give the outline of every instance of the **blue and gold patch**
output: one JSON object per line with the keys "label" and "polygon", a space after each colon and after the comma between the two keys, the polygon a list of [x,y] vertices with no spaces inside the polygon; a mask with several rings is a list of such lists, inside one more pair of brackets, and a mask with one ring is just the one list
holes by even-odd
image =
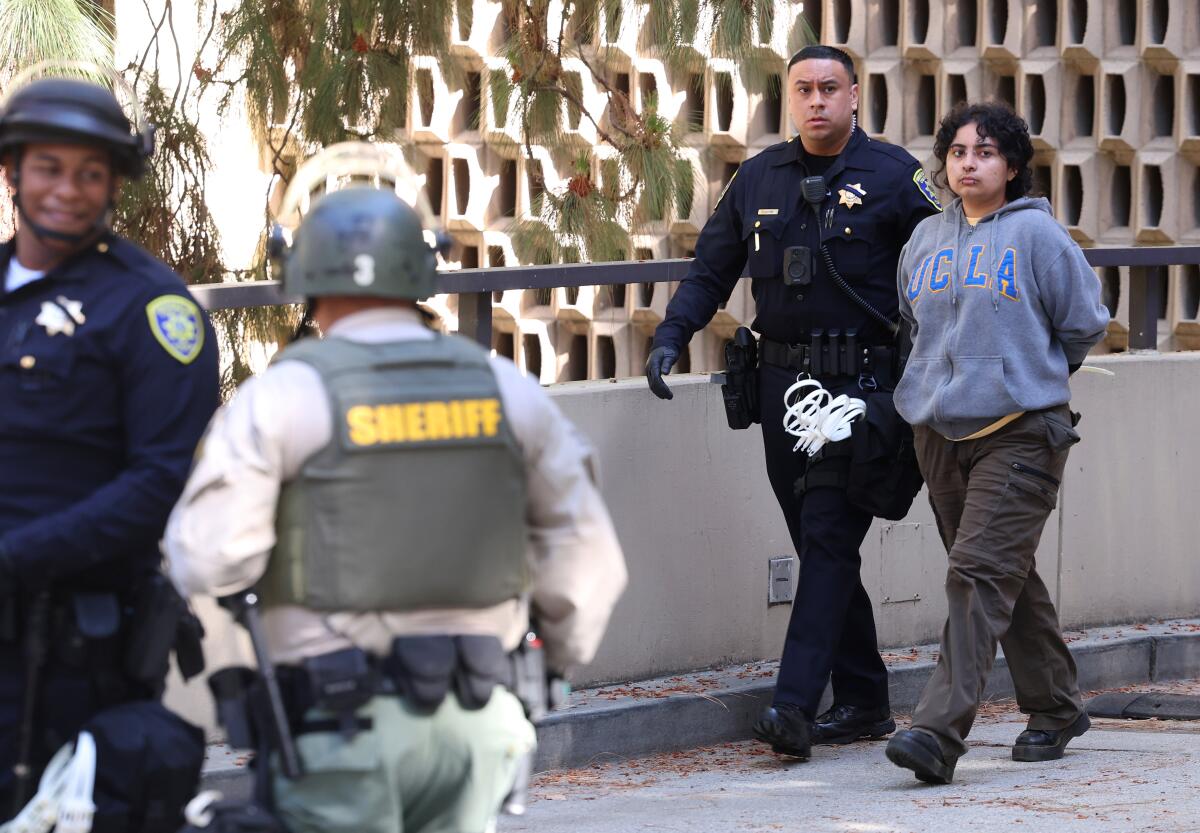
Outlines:
{"label": "blue and gold patch", "polygon": [[163,295],[152,300],[145,306],[152,334],[168,354],[183,364],[190,364],[200,353],[204,343],[204,331],[203,318],[197,305],[187,298],[177,295]]}
{"label": "blue and gold patch", "polygon": [[944,210],[922,167],[917,169],[913,176],[913,182],[931,205],[939,211]]}

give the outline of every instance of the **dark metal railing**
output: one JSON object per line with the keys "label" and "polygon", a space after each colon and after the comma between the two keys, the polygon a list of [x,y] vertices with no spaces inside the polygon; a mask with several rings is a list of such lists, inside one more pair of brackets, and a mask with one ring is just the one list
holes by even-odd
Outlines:
{"label": "dark metal railing", "polygon": [[[492,292],[507,290],[669,282],[681,280],[688,271],[690,259],[483,268],[439,273],[439,293],[459,295],[459,332],[490,348],[492,337]],[[1200,264],[1200,246],[1139,246],[1084,249],[1085,257],[1093,267],[1130,267],[1129,324],[1129,349],[1154,349],[1157,345],[1158,312],[1163,304],[1161,277],[1168,266]],[[192,292],[203,306],[210,310],[217,309],[273,306],[294,303],[299,299],[285,297],[277,281],[255,281],[242,283],[205,284],[192,287]]]}

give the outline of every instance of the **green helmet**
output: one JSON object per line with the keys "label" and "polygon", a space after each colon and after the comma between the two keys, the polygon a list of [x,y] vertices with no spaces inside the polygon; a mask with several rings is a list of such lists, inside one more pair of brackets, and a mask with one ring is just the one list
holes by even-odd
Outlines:
{"label": "green helmet", "polygon": [[422,223],[416,211],[392,191],[366,186],[354,186],[326,194],[316,201],[295,232],[293,242],[283,261],[283,290],[290,296],[307,298],[332,295],[340,295],[421,300],[436,294],[436,252],[425,239]]}

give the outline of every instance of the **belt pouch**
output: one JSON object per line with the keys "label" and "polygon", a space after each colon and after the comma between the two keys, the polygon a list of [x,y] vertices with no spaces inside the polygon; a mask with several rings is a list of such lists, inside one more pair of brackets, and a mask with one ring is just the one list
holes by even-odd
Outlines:
{"label": "belt pouch", "polygon": [[432,712],[440,706],[450,687],[457,663],[455,642],[451,636],[408,636],[394,638],[391,653],[385,663],[385,668],[394,681],[398,689],[406,698],[414,709],[424,712]]}
{"label": "belt pouch", "polygon": [[488,702],[496,685],[504,681],[507,669],[507,657],[498,639],[492,636],[463,635],[456,637],[459,659],[454,681],[455,692],[463,708],[467,710],[477,710],[483,708]]}
{"label": "belt pouch", "polygon": [[302,664],[307,675],[313,701],[318,707],[338,714],[354,712],[369,701],[377,688],[375,676],[365,651],[352,647],[304,659]]}

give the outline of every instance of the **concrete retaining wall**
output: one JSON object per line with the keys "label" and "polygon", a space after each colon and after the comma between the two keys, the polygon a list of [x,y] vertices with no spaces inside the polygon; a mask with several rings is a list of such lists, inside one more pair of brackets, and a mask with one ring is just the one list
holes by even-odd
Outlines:
{"label": "concrete retaining wall", "polygon": [[[794,552],[766,479],[758,430],[735,432],[727,429],[718,387],[698,375],[673,378],[674,400],[662,403],[650,394],[643,379],[563,384],[550,390],[556,402],[596,444],[601,458],[603,486],[626,552],[631,579],[596,661],[578,674],[577,683],[648,678],[684,670],[778,656],[791,606],[767,606],[768,558]],[[1049,521],[1038,557],[1038,568],[1056,598],[1064,627],[1200,615],[1200,509],[1192,483],[1200,471],[1200,354],[1125,354],[1092,358],[1089,362],[1117,373],[1115,379],[1081,372],[1073,381],[1073,408],[1082,412],[1082,441],[1071,453],[1059,507]],[[903,523],[876,522],[863,549],[863,577],[874,604],[881,642],[886,647],[936,642],[946,610],[942,590],[945,560],[928,505],[922,494]],[[219,612],[205,607],[212,667],[243,654],[245,649]],[[207,694],[195,684],[172,687],[171,699],[194,719],[210,724]]]}

